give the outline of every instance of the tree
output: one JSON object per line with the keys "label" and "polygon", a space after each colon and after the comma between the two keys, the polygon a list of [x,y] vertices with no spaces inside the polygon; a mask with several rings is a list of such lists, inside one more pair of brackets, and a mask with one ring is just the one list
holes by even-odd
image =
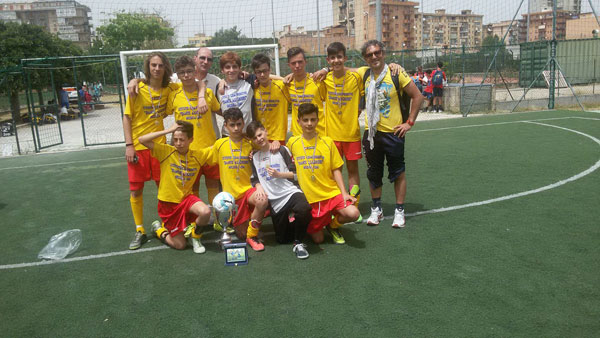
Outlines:
{"label": "tree", "polygon": [[[9,93],[11,110],[15,120],[20,120],[20,105],[19,94],[24,88],[23,74],[20,69],[21,59],[29,58],[50,57],[82,55],[82,50],[72,42],[59,39],[58,36],[45,31],[39,26],[6,22],[0,22],[0,57],[0,69],[12,69],[12,71],[2,74],[0,91]],[[37,90],[39,103],[43,104],[42,91],[49,83],[48,75],[43,70],[29,70],[32,88]],[[63,81],[69,72],[57,70],[54,74],[55,86]]]}
{"label": "tree", "polygon": [[122,13],[116,13],[114,18],[110,19],[108,24],[100,26],[97,31],[102,41],[103,49],[104,54],[118,53],[119,51],[132,50],[163,49],[175,47],[174,39],[175,32],[170,23],[157,14],[139,13]]}
{"label": "tree", "polygon": [[249,38],[241,34],[241,30],[237,30],[237,26],[233,26],[232,28],[226,29],[222,28],[218,31],[215,34],[211,39],[207,41],[207,46],[233,46],[240,45],[263,44],[271,44],[273,43],[271,38]]}

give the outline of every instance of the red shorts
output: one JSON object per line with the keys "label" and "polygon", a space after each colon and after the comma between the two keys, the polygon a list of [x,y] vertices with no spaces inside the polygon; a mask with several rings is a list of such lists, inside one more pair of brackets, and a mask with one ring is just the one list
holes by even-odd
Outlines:
{"label": "red shorts", "polygon": [[349,142],[335,141],[334,142],[341,156],[346,158],[346,160],[358,160],[362,158],[361,145],[360,141]]}
{"label": "red shorts", "polygon": [[188,224],[194,221],[198,216],[190,211],[191,207],[198,202],[202,202],[200,198],[192,194],[187,196],[179,203],[173,203],[158,200],[158,212],[159,216],[165,225],[165,227],[169,232],[172,237],[185,230]]}
{"label": "red shorts", "polygon": [[[236,200],[236,204],[238,209],[235,217],[233,221],[233,226],[236,227],[240,225],[247,224],[247,221],[250,220],[254,207],[249,203],[249,199],[256,190],[256,188],[252,187],[245,192],[242,196]],[[270,214],[269,209],[266,209],[264,217],[266,217]]]}
{"label": "red shorts", "polygon": [[202,175],[205,175],[205,178],[209,179],[218,180],[220,179],[219,168],[218,164],[216,165],[205,165],[201,167],[198,174],[194,185],[198,184]]}
{"label": "red shorts", "polygon": [[312,219],[307,228],[307,233],[312,234],[316,233],[320,231],[327,225],[331,223],[333,214],[336,213],[335,211],[343,209],[347,206],[350,205],[349,202],[343,200],[342,194],[340,194],[332,198],[310,204],[312,208],[311,215],[312,213]]}
{"label": "red shorts", "polygon": [[158,184],[160,180],[160,163],[156,158],[152,157],[149,149],[135,151],[138,158],[137,163],[127,162],[128,168],[128,173],[130,189],[132,191],[143,189],[144,185],[143,183],[152,179]]}

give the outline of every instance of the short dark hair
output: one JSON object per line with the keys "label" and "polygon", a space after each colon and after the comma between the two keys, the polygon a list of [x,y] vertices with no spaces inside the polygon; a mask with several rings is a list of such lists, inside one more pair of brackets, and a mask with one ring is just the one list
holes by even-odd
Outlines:
{"label": "short dark hair", "polygon": [[243,115],[242,111],[238,108],[236,107],[226,109],[223,113],[224,122],[226,123],[229,121],[236,121],[240,119],[243,119]]}
{"label": "short dark hair", "polygon": [[263,64],[267,64],[269,67],[270,69],[270,58],[266,55],[262,53],[258,53],[260,54],[256,54],[252,59],[251,64],[251,68],[254,70],[261,66]]}
{"label": "short dark hair", "polygon": [[193,138],[193,133],[194,127],[192,123],[186,121],[178,120],[175,122],[180,126],[174,131],[180,131],[187,135],[188,138]]}
{"label": "short dark hair", "polygon": [[174,65],[175,71],[176,72],[180,71],[181,69],[185,67],[190,66],[195,69],[195,64],[194,60],[190,57],[186,55],[180,57],[176,60]]}
{"label": "short dark hair", "polygon": [[257,131],[262,128],[263,129],[265,129],[264,125],[259,121],[252,121],[246,128],[246,136],[251,139],[253,139],[254,138]]}
{"label": "short dark hair", "polygon": [[152,52],[145,58],[143,67],[144,69],[145,80],[144,81],[145,83],[149,83],[151,77],[150,70],[150,61],[153,57],[158,56],[162,60],[164,68],[164,73],[161,84],[163,88],[167,87],[170,82],[170,79],[173,73],[170,62],[165,54],[161,52]]}
{"label": "short dark hair", "polygon": [[344,45],[340,42],[333,42],[327,46],[327,56],[338,54],[340,52],[342,52],[345,57],[346,55],[346,49]]}
{"label": "short dark hair", "polygon": [[440,60],[437,64],[438,67],[441,68],[443,67],[443,62],[441,61]]}
{"label": "short dark hair", "polygon": [[367,48],[371,47],[372,46],[378,46],[384,53],[385,51],[385,45],[381,42],[377,40],[370,40],[366,42],[365,42],[361,48],[361,55],[364,57],[366,53]]}
{"label": "short dark hair", "polygon": [[300,119],[305,115],[313,113],[316,113],[318,118],[318,107],[312,103],[302,103],[298,108],[298,119]]}
{"label": "short dark hair", "polygon": [[304,59],[306,59],[305,51],[302,48],[298,47],[291,47],[287,52],[287,57],[289,62],[289,59],[299,54],[302,54]]}

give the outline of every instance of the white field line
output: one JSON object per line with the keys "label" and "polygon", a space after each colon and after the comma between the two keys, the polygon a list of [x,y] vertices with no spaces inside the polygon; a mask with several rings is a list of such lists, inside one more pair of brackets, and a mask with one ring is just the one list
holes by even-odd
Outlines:
{"label": "white field line", "polygon": [[8,170],[21,169],[36,168],[40,167],[57,166],[72,164],[87,163],[105,161],[120,159],[124,159],[123,155],[120,157],[116,157],[100,159],[85,160],[79,161],[63,162],[53,163],[34,165],[24,166],[14,167],[0,168],[0,171]]}
{"label": "white field line", "polygon": [[[530,195],[555,188],[576,180],[590,174],[600,167],[600,158],[595,164],[582,172],[568,178],[543,187],[519,193],[512,194],[492,199],[460,205],[453,206],[434,209],[412,213],[407,213],[406,216],[411,217],[429,214],[451,211],[484,205]],[[72,262],[77,261],[81,261],[118,256],[164,249],[169,248],[166,246],[159,246],[150,248],[140,249],[134,251],[130,250],[78,257],[64,259],[62,260],[34,262],[4,265],[0,265],[0,270],[21,268]],[[555,128],[575,133],[586,137],[600,145],[600,140],[590,135],[574,130],[558,126],[533,121],[525,121],[490,124],[478,125],[483,126],[512,123],[528,123]],[[564,118],[557,118],[555,119],[543,119],[546,120],[555,120]],[[388,216],[384,219],[390,219],[394,216]],[[208,241],[208,243],[218,241],[216,240]]]}

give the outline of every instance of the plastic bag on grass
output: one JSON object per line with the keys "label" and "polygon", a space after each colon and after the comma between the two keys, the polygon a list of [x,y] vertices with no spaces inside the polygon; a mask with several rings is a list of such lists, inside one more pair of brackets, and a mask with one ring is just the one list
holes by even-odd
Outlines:
{"label": "plastic bag on grass", "polygon": [[55,260],[64,258],[78,249],[82,241],[81,229],[71,229],[52,236],[49,242],[38,254],[38,259],[44,259]]}

